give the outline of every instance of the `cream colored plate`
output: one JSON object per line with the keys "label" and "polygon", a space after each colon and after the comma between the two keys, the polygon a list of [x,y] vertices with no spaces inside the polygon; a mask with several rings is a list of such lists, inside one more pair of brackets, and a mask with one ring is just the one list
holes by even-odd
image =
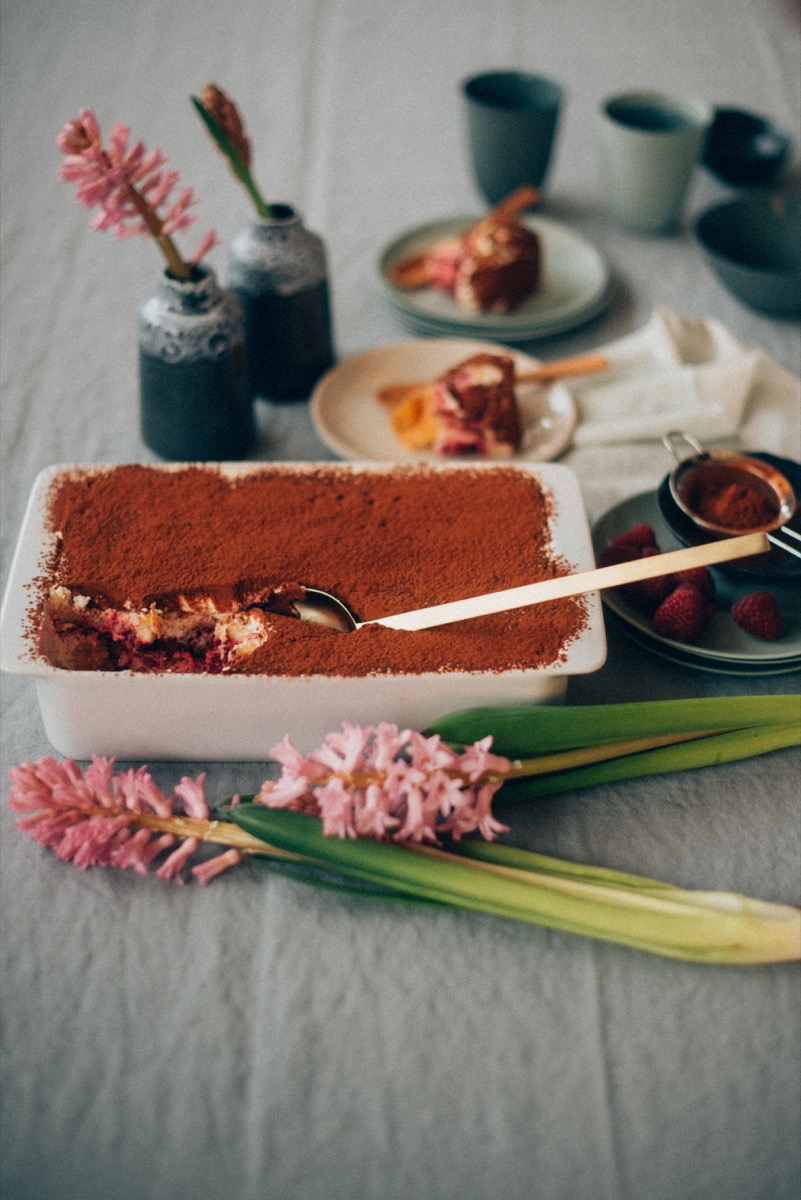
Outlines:
{"label": "cream colored plate", "polygon": [[[374,395],[379,387],[398,382],[431,379],[469,356],[480,352],[497,353],[502,349],[512,357],[521,371],[538,366],[539,360],[511,348],[500,348],[497,344],[458,339],[430,339],[426,338],[373,349],[345,359],[333,368],[320,380],[311,397],[311,416],[318,435],[334,453],[349,461],[426,461],[436,458],[431,451],[412,451],[403,446],[392,431],[389,410],[378,403]],[[563,384],[537,385],[520,385],[517,393],[524,429],[523,443],[516,461],[544,462],[555,458],[569,446],[576,420],[576,409],[571,396]]]}

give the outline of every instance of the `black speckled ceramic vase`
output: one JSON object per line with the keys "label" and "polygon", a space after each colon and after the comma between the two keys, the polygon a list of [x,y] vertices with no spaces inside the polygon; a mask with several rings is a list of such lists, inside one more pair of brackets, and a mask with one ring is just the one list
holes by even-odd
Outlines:
{"label": "black speckled ceramic vase", "polygon": [[181,282],[165,272],[158,291],[141,305],[138,323],[141,433],[144,443],[159,456],[170,461],[233,461],[246,457],[255,439],[253,407],[248,381],[244,321],[241,304],[236,296],[220,287],[211,267],[195,267],[191,279]]}
{"label": "black speckled ceramic vase", "polygon": [[240,297],[244,311],[252,395],[279,402],[307,399],[317,381],[334,362],[331,310],[325,247],[320,237],[307,229],[300,216],[290,205],[273,204],[273,219],[254,219],[231,243],[227,285]]}

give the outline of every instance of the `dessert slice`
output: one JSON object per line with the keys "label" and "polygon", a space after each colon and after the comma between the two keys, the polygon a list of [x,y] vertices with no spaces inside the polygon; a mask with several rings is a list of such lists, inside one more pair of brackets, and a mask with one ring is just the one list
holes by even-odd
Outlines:
{"label": "dessert slice", "polygon": [[516,310],[539,287],[541,266],[540,240],[534,232],[517,221],[495,222],[487,221],[460,238],[447,241],[431,250],[429,272],[431,286],[451,294],[458,305],[467,311],[503,314]]}
{"label": "dessert slice", "polygon": [[522,438],[522,428],[515,392],[515,368],[511,356],[478,353],[446,372],[434,385],[432,404],[439,426],[434,445],[435,453],[445,456],[470,454],[492,458],[509,458],[519,449]]}
{"label": "dessert slice", "polygon": [[504,314],[513,311],[540,287],[542,261],[540,240],[537,234],[519,221],[519,213],[537,200],[538,194],[534,189],[524,188],[510,196],[479,222],[459,235],[444,240],[395,264],[389,271],[389,277],[395,286],[406,289],[428,287],[450,294],[458,306],[468,311]]}
{"label": "dessert slice", "polygon": [[390,419],[393,432],[407,448],[415,450],[431,447],[440,456],[468,455],[493,458],[509,458],[519,449],[522,439],[522,425],[515,392],[515,366],[510,356],[483,352],[472,356],[447,371],[431,383],[414,388],[393,411]]}

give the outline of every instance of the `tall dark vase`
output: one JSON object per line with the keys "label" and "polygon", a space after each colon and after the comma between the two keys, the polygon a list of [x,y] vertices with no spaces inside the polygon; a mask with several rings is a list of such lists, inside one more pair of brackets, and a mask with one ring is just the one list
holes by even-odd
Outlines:
{"label": "tall dark vase", "polygon": [[160,457],[174,461],[219,461],[244,459],[255,439],[253,404],[248,382],[243,309],[237,297],[220,287],[211,267],[195,267],[189,281],[177,280],[165,271],[157,292],[142,304],[139,315],[140,426],[144,443]]}
{"label": "tall dark vase", "polygon": [[305,400],[322,374],[333,364],[334,354],[329,286],[325,248],[320,237],[307,229],[293,207],[273,204],[273,219],[254,219],[231,243],[227,285],[240,297],[244,310],[252,395],[276,401]]}

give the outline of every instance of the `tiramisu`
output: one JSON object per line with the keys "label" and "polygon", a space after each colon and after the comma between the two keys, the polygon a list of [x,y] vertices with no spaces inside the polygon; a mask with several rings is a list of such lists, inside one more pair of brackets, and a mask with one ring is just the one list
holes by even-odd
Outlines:
{"label": "tiramisu", "polygon": [[438,290],[450,293],[458,306],[469,312],[479,313],[506,314],[518,308],[539,286],[541,266],[540,240],[535,232],[516,220],[483,223],[461,237],[447,240],[432,248],[428,257],[428,274],[430,286]]}
{"label": "tiramisu", "polygon": [[350,471],[334,465],[258,466],[240,472],[199,466],[159,467],[127,465],[62,473],[49,494],[47,520],[53,547],[43,578],[37,625],[40,650],[53,665],[70,670],[159,672],[357,675],[454,671],[497,671],[555,663],[586,622],[582,600],[566,600],[412,634],[371,625],[346,634],[299,620],[295,606],[308,584],[336,594],[362,620],[508,587],[565,573],[550,549],[548,497],[532,474],[507,467],[431,469],[421,467]]}

